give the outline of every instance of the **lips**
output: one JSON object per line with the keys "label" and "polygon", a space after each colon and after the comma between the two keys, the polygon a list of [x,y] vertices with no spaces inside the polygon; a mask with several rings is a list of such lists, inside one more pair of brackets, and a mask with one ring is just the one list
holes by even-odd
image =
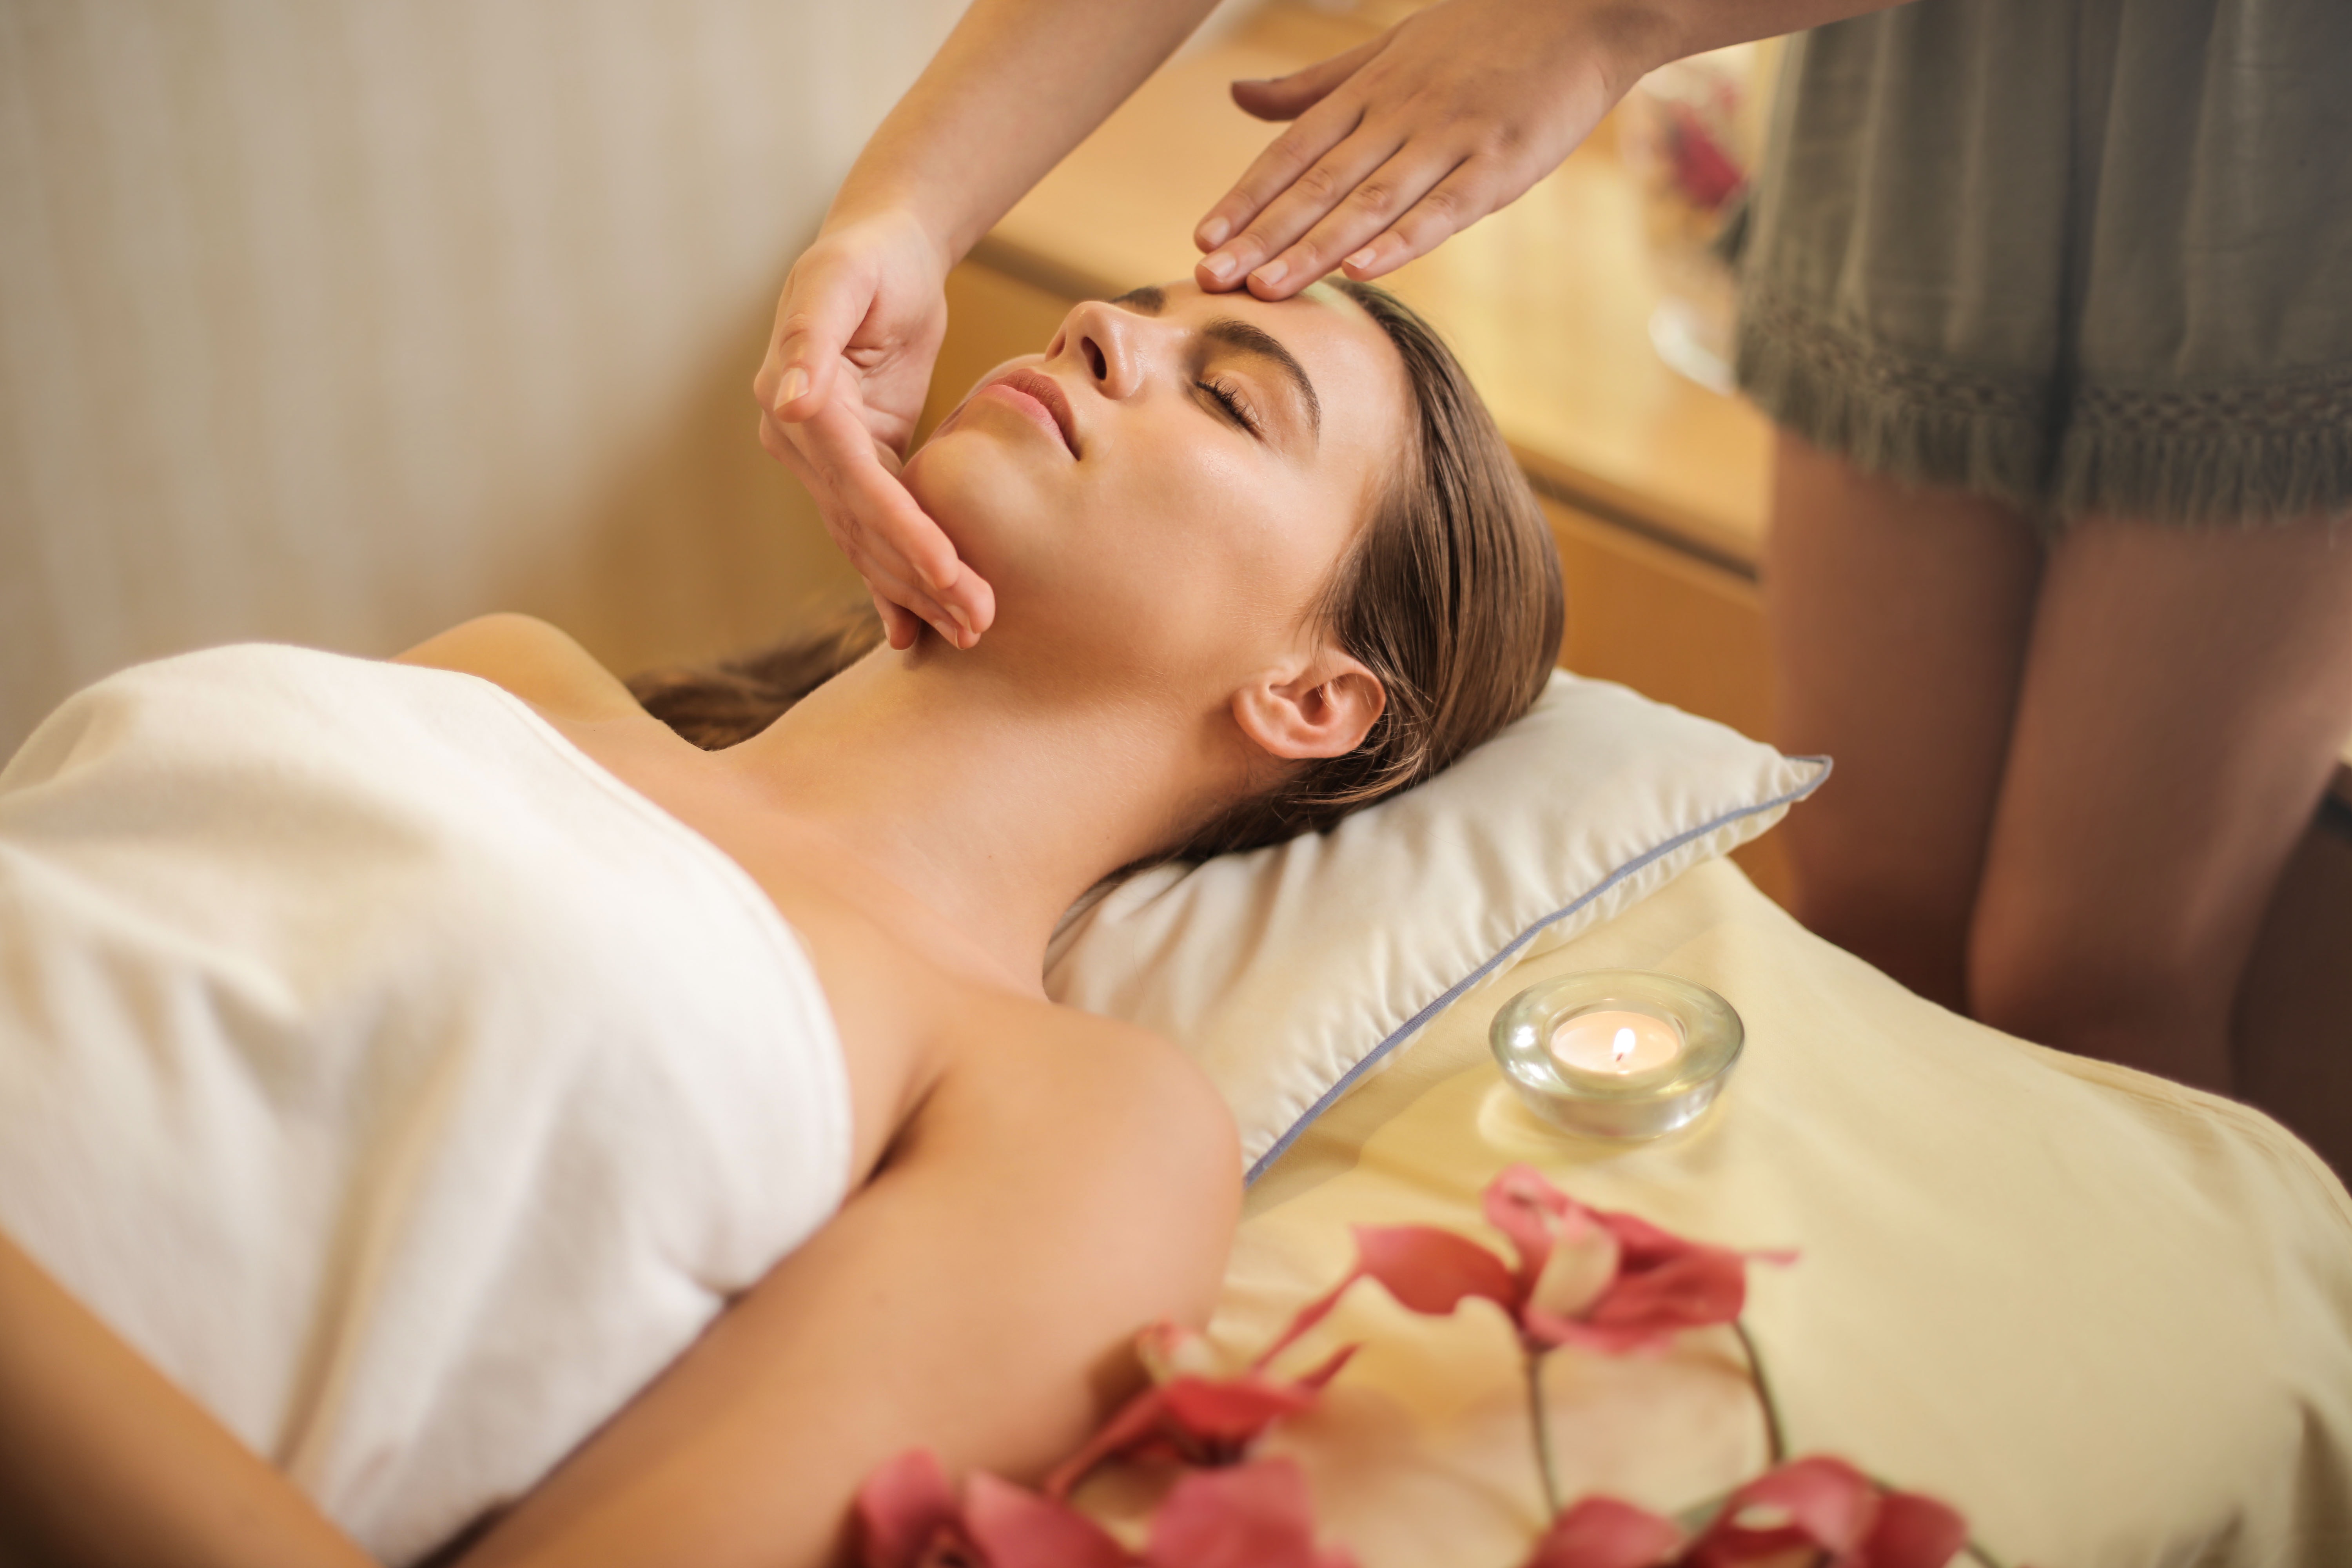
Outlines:
{"label": "lips", "polygon": [[1003,391],[1017,399],[1039,405],[1074,458],[1078,455],[1073,414],[1066,395],[1052,378],[1032,369],[1015,368],[992,380],[982,391]]}

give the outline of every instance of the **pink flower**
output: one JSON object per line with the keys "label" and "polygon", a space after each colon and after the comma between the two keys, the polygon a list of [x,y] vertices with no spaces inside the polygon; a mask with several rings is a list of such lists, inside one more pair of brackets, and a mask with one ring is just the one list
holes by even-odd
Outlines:
{"label": "pink flower", "polygon": [[1733,1568],[1769,1562],[1803,1547],[1823,1554],[1824,1568],[1945,1568],[1968,1543],[1967,1523],[1954,1510],[1923,1494],[1885,1490],[1842,1459],[1818,1455],[1786,1463],[1732,1493],[1706,1529],[1685,1545],[1672,1522],[1611,1498],[1587,1498],[1560,1516],[1535,1548],[1525,1568]]}
{"label": "pink flower", "polygon": [[934,1455],[920,1449],[908,1451],[875,1470],[861,1487],[856,1500],[861,1568],[1125,1568],[1132,1561],[1114,1537],[1063,1502],[1042,1497],[982,1472],[971,1476],[960,1504]]}
{"label": "pink flower", "polygon": [[1561,1514],[1538,1543],[1525,1568],[1652,1568],[1668,1562],[1683,1535],[1672,1522],[1629,1504],[1606,1497],[1587,1497]]}
{"label": "pink flower", "polygon": [[1295,1464],[1284,1459],[1186,1475],[1174,1486],[1153,1515],[1144,1552],[1139,1558],[1069,1505],[981,1473],[971,1477],[960,1505],[936,1458],[927,1451],[913,1450],[875,1470],[856,1499],[861,1568],[1354,1568],[1344,1550],[1318,1551],[1306,1481]]}
{"label": "pink flower", "polygon": [[[1523,1333],[1538,1345],[1574,1343],[1610,1353],[1664,1349],[1679,1330],[1735,1321],[1744,1307],[1746,1262],[1751,1258],[1783,1265],[1795,1259],[1792,1251],[1742,1252],[1685,1240],[1633,1215],[1590,1209],[1563,1194],[1533,1168],[1523,1164],[1503,1170],[1486,1189],[1483,1208],[1489,1222],[1507,1235],[1519,1256],[1520,1322]],[[1591,1263],[1575,1245],[1597,1227],[1606,1273],[1593,1289]]]}
{"label": "pink flower", "polygon": [[1429,1226],[1357,1227],[1358,1266],[1334,1290],[1305,1310],[1286,1340],[1328,1313],[1354,1279],[1372,1277],[1402,1305],[1413,1311],[1442,1316],[1473,1295],[1493,1300],[1510,1315],[1531,1353],[1569,1342],[1612,1354],[1663,1350],[1681,1330],[1734,1321],[1744,1306],[1746,1263],[1751,1258],[1787,1263],[1793,1253],[1744,1253],[1685,1240],[1631,1215],[1590,1209],[1561,1193],[1530,1166],[1507,1167],[1488,1185],[1484,1201],[1485,1216],[1509,1239],[1518,1258],[1516,1268],[1485,1247],[1452,1232]]}
{"label": "pink flower", "polygon": [[1799,1545],[1826,1551],[1830,1568],[1943,1568],[1968,1544],[1967,1522],[1953,1509],[1924,1494],[1887,1491],[1841,1458],[1814,1456],[1790,1461],[1738,1489],[1680,1561],[1687,1568],[1730,1568],[1768,1561]]}
{"label": "pink flower", "polygon": [[1279,1379],[1266,1373],[1267,1363],[1304,1330],[1297,1325],[1236,1373],[1218,1377],[1214,1353],[1202,1335],[1164,1323],[1139,1336],[1139,1350],[1155,1382],[1119,1410],[1092,1439],[1047,1478],[1046,1494],[1061,1498],[1096,1467],[1110,1458],[1160,1458],[1196,1466],[1234,1465],[1276,1418],[1308,1407],[1354,1352],[1353,1345],[1342,1349],[1298,1379]]}
{"label": "pink flower", "polygon": [[1353,1557],[1342,1548],[1317,1549],[1309,1498],[1303,1472],[1288,1459],[1273,1459],[1223,1469],[1191,1472],[1176,1484],[1154,1515],[1142,1563],[1150,1568],[1355,1568]]}
{"label": "pink flower", "polygon": [[1738,161],[1727,153],[1698,112],[1690,105],[1676,103],[1668,106],[1669,126],[1665,138],[1674,181],[1692,205],[1710,213],[1722,206],[1746,181]]}

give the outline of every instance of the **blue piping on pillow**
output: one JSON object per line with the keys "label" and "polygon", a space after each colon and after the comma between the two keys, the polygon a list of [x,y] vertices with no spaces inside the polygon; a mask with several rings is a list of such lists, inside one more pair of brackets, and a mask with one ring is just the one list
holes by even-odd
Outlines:
{"label": "blue piping on pillow", "polygon": [[1622,865],[1567,906],[1535,921],[1465,976],[1423,1007],[1342,1075],[1246,1172],[1244,1184],[1253,1184],[1322,1114],[1385,1057],[1462,994],[1487,976],[1545,928],[1576,912],[1617,883],[1685,845],[1742,818],[1789,805],[1805,798],[1828,777],[1833,764],[1828,756],[1799,756],[1788,761],[1821,763],[1820,770],[1800,788],[1769,801],[1734,810],[1662,843]]}

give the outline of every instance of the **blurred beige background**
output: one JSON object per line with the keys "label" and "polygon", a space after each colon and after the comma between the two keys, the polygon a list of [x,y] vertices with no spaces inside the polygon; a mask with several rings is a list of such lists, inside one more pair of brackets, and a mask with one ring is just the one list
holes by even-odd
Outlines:
{"label": "blurred beige background", "polygon": [[796,485],[757,447],[749,390],[782,277],[866,136],[953,24],[957,0],[0,0],[0,757],[69,690],[130,661],[214,642],[263,637],[382,655],[485,609],[525,608],[566,626],[618,668],[745,646],[852,586]]}

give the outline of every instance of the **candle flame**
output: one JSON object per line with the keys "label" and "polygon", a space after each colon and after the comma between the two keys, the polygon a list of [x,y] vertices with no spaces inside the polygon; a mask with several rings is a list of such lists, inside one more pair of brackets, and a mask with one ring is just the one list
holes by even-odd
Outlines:
{"label": "candle flame", "polygon": [[1636,1043],[1634,1032],[1631,1026],[1621,1026],[1616,1030],[1612,1039],[1612,1065],[1621,1067],[1634,1051]]}

